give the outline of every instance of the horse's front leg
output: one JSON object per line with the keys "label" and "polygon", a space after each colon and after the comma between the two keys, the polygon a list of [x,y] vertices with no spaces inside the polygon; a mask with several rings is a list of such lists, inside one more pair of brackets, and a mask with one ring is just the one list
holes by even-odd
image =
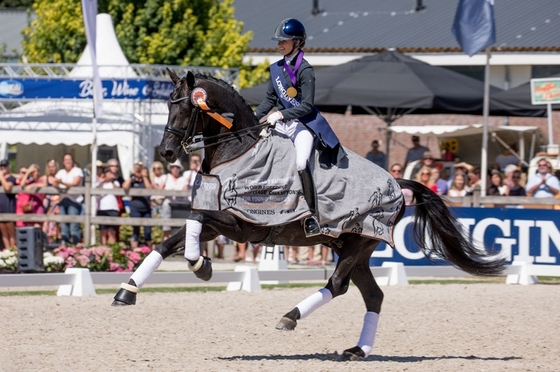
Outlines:
{"label": "horse's front leg", "polygon": [[115,296],[112,305],[119,306],[134,305],[136,302],[136,296],[140,288],[144,285],[151,274],[158,269],[164,259],[175,253],[181,251],[185,245],[185,238],[186,224],[174,234],[166,240],[161,243],[148,255],[137,269],[131,276],[128,283],[121,283],[121,287]]}
{"label": "horse's front leg", "polygon": [[[188,261],[188,268],[199,278],[205,281],[211,280],[212,274],[212,268],[211,259],[208,257],[202,256],[200,247],[201,235],[203,231],[203,226],[201,222],[196,219],[188,219],[186,222],[184,258]],[[207,240],[211,240],[208,237]],[[218,234],[214,234],[214,236]]]}

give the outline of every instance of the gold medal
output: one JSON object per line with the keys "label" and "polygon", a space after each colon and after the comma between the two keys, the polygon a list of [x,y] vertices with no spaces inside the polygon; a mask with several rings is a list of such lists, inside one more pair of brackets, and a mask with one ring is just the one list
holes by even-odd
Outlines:
{"label": "gold medal", "polygon": [[296,97],[298,93],[296,89],[293,87],[289,87],[286,91],[287,95],[292,98]]}

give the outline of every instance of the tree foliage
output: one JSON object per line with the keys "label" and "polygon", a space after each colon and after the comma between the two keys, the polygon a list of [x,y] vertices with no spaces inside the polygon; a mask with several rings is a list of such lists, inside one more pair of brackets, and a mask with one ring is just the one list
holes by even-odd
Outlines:
{"label": "tree foliage", "polygon": [[0,9],[3,8],[28,8],[32,6],[33,0],[0,0]]}
{"label": "tree foliage", "polygon": [[[233,0],[99,0],[99,13],[108,12],[112,17],[117,37],[125,55],[130,63],[174,65],[205,66],[228,68],[234,67],[241,68],[241,87],[249,86],[264,80],[268,77],[265,64],[255,67],[243,66],[243,56],[247,49],[252,36],[251,32],[242,33],[243,24],[234,18]],[[86,44],[85,33],[82,18],[81,4],[79,0],[35,0],[33,7],[38,17],[24,30],[24,38],[23,51],[29,62],[43,62],[73,63],[77,61]]]}

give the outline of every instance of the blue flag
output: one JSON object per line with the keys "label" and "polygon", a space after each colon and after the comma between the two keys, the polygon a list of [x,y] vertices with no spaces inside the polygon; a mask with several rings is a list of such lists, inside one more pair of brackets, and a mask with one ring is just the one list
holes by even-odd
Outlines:
{"label": "blue flag", "polygon": [[457,10],[452,28],[452,32],[465,53],[471,56],[491,45],[495,43],[496,35],[494,19],[493,0],[459,0],[459,4]]}

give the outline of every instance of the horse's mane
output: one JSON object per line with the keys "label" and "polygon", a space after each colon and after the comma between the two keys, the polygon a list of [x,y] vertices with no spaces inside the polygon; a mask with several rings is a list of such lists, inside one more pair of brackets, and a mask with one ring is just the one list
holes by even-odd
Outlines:
{"label": "horse's mane", "polygon": [[[245,106],[252,111],[251,107],[239,93],[231,84],[223,80],[210,75],[206,75],[198,73],[195,74],[195,79],[201,79],[210,81],[226,89],[230,93]],[[184,77],[182,80],[186,78]]]}

